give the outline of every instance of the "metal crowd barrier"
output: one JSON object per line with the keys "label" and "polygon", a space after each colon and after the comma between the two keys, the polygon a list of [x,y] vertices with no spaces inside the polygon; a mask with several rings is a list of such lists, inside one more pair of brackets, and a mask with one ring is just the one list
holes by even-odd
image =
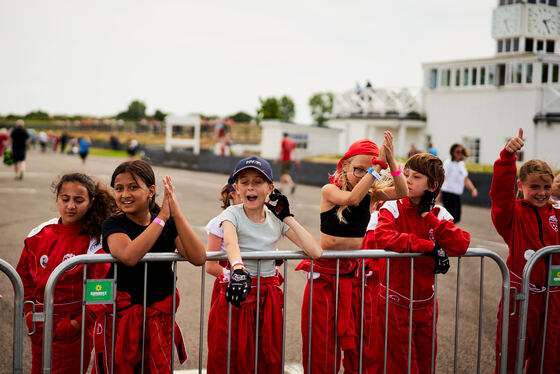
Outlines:
{"label": "metal crowd barrier", "polygon": [[21,279],[15,269],[8,263],[0,258],[0,270],[7,275],[11,282],[14,290],[13,334],[13,372],[16,374],[21,374],[23,370],[23,341],[24,303],[24,288]]}
{"label": "metal crowd barrier", "polygon": [[[543,374],[543,364],[546,345],[546,335],[548,319],[548,310],[550,291],[550,287],[552,264],[552,254],[560,254],[560,245],[545,247],[535,252],[526,263],[523,271],[522,280],[522,287],[521,292],[517,295],[516,300],[521,300],[520,311],[518,338],[516,364],[515,369],[515,374],[522,374],[525,359],[524,355],[525,353],[526,333],[529,299],[529,286],[531,273],[535,264],[542,258],[548,256],[547,263],[547,274],[546,295],[544,319],[544,324],[542,342],[542,348],[539,373]],[[557,320],[552,323],[558,323]]]}
{"label": "metal crowd barrier", "polygon": [[[80,264],[84,264],[84,296],[87,268],[88,264],[118,262],[115,258],[107,254],[98,254],[94,255],[80,255],[63,262],[54,270],[45,287],[44,315],[43,362],[43,373],[51,374],[51,355],[52,341],[54,289],[59,278],[66,270]],[[501,362],[501,373],[505,373],[507,358],[507,329],[509,317],[509,294],[510,282],[508,269],[504,261],[494,252],[486,249],[470,248],[463,257],[481,257],[479,314],[477,366],[477,373],[480,373],[481,341],[482,330],[484,257],[488,257],[496,262],[502,273],[502,295],[504,328],[502,329]],[[346,251],[325,251],[321,259],[337,259],[350,258],[354,259],[371,258],[388,258],[387,278],[389,274],[390,259],[398,258],[410,258],[413,263],[414,259],[425,255],[417,253],[402,253],[380,250],[350,250]],[[295,260],[310,259],[303,252],[285,251],[258,252],[243,253],[243,260],[257,260],[260,268],[260,260]],[[147,263],[155,261],[172,261],[174,274],[176,275],[176,261],[187,261],[177,253],[148,254],[140,261],[145,263],[144,299],[144,324],[145,322]],[[202,359],[204,332],[204,312],[205,270],[202,266],[200,316],[199,357],[198,371],[202,373]],[[461,272],[461,258],[458,258],[454,358],[454,372],[457,372],[457,357],[459,325],[458,321]],[[362,373],[363,322],[364,310],[364,272],[362,271],[361,283],[362,291],[361,296],[360,347],[360,365],[359,372]],[[313,289],[313,260],[311,264],[310,284],[309,343],[311,343],[311,332]],[[285,365],[286,313],[283,313],[282,340],[282,369]],[[207,259],[211,261],[228,260],[225,254],[208,252]],[[288,290],[288,276],[286,263],[284,269],[284,305],[286,305]],[[227,352],[227,373],[229,374],[230,362],[231,334],[228,328]],[[336,309],[338,309],[339,262],[337,260],[336,287]],[[258,369],[258,349],[255,349],[255,374]],[[255,338],[258,342],[259,320],[257,317],[256,322]],[[409,329],[409,344],[408,367],[410,372],[410,349],[411,329]],[[82,350],[80,359],[83,364],[83,348],[84,324],[82,324]],[[434,371],[433,363],[435,333],[432,342],[432,374]],[[311,344],[309,344],[308,358],[309,366],[311,372]],[[114,351],[115,317],[113,323],[112,353]],[[434,308],[437,297],[437,276],[434,291]],[[228,325],[231,329],[231,305],[229,305]],[[412,304],[409,308],[410,324],[412,320]],[[257,300],[260,300],[260,287],[257,287]],[[85,300],[82,304],[82,316],[85,312]],[[173,371],[173,348],[172,346],[171,368]],[[116,311],[116,303],[113,303],[113,317]],[[175,293],[173,293],[173,308],[175,308]],[[257,303],[256,315],[259,315],[259,303]],[[385,352],[387,352],[387,334],[385,340]],[[260,275],[257,281],[260,286]],[[109,371],[113,374],[113,366]],[[175,316],[173,312],[173,325]],[[144,351],[142,345],[142,357]],[[413,299],[412,288],[411,299]],[[335,321],[335,332],[337,327]],[[144,337],[144,326],[142,334]],[[115,280],[117,275],[115,270]]]}

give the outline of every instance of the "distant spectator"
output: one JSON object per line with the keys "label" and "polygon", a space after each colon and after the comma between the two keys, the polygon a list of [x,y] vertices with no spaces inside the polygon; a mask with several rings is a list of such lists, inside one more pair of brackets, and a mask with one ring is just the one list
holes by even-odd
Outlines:
{"label": "distant spectator", "polygon": [[441,191],[441,199],[445,207],[453,217],[455,224],[459,223],[461,216],[461,196],[466,185],[474,199],[478,196],[478,191],[468,177],[468,173],[464,161],[469,155],[468,150],[459,143],[454,143],[450,149],[450,154],[451,158],[444,161],[443,165],[445,172],[445,179]]}
{"label": "distant spectator", "polygon": [[111,149],[116,150],[118,150],[120,146],[120,142],[118,136],[115,134],[113,132],[110,136],[109,140],[111,147]]}
{"label": "distant spectator", "polygon": [[292,163],[294,160],[298,166],[299,162],[296,155],[296,145],[293,139],[290,138],[288,132],[283,132],[283,138],[281,142],[280,152],[278,158],[275,162],[280,161],[281,176],[280,181],[280,189],[283,193],[287,194],[287,189],[289,188],[291,194],[294,194],[296,186],[290,174]]}
{"label": "distant spectator", "polygon": [[18,180],[22,180],[25,169],[26,150],[29,143],[29,136],[28,132],[24,128],[24,120],[18,120],[15,127],[10,134],[12,150],[12,155],[14,163],[14,179]]}
{"label": "distant spectator", "polygon": [[436,148],[435,148],[431,142],[429,142],[428,145],[428,153],[429,153],[437,157],[438,156],[438,152]]}
{"label": "distant spectator", "polygon": [[416,148],[414,144],[411,144],[410,151],[409,149],[408,156],[409,158],[416,154],[421,153],[423,153],[418,149]]}
{"label": "distant spectator", "polygon": [[8,132],[6,128],[2,128],[1,130],[0,128],[0,155],[3,155],[6,148],[7,148],[9,141],[9,136]]}
{"label": "distant spectator", "polygon": [[68,136],[67,132],[63,132],[61,136],[60,137],[60,149],[61,153],[64,153],[69,140],[69,136]]}
{"label": "distant spectator", "polygon": [[136,158],[136,154],[139,148],[139,144],[137,140],[135,139],[130,139],[128,143],[127,150],[127,152],[129,156],[132,160]]}
{"label": "distant spectator", "polygon": [[78,142],[79,148],[79,154],[81,158],[83,163],[85,164],[87,156],[88,156],[90,147],[91,147],[91,142],[88,136],[84,136],[79,138]]}
{"label": "distant spectator", "polygon": [[48,138],[47,134],[43,131],[41,131],[40,133],[39,131],[38,137],[41,150],[42,153],[46,152],[48,140]]}

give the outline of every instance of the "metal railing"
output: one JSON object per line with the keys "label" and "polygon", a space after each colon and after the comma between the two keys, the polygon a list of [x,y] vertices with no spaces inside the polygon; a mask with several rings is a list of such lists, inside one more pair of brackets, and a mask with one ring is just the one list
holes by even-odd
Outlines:
{"label": "metal railing", "polygon": [[0,258],[0,270],[7,275],[11,282],[14,290],[13,333],[13,372],[16,374],[21,374],[23,371],[23,337],[24,329],[23,325],[24,319],[24,288],[21,279],[15,269],[8,263]]}
{"label": "metal railing", "polygon": [[[51,374],[51,361],[54,291],[57,281],[66,270],[80,264],[84,264],[84,296],[87,268],[87,264],[119,262],[109,254],[96,254],[94,255],[80,255],[63,262],[52,273],[45,287],[44,308],[43,373]],[[487,257],[497,263],[502,275],[502,295],[504,328],[502,329],[501,352],[501,373],[505,373],[507,358],[507,341],[509,313],[509,290],[510,286],[509,271],[505,263],[495,252],[486,249],[470,248],[463,257],[481,257],[480,286],[480,296],[478,328],[477,372],[480,373],[481,344],[484,285],[483,279],[484,271],[484,258]],[[412,262],[415,258],[425,256],[418,253],[402,253],[380,250],[350,250],[348,251],[325,251],[322,259],[342,259],[387,258],[389,267],[390,259],[401,258],[410,258]],[[260,268],[260,260],[295,260],[310,259],[303,252],[283,251],[259,252],[243,253],[243,260],[257,260]],[[144,317],[146,313],[146,284],[147,280],[146,271],[148,262],[159,261],[172,261],[174,274],[176,279],[177,261],[187,261],[177,253],[149,253],[140,261],[145,263],[144,292]],[[198,370],[202,372],[204,328],[204,315],[205,273],[203,265],[202,269],[200,314],[199,359]],[[459,304],[461,273],[461,257],[458,258],[455,330],[454,365],[454,372],[457,372],[458,355],[457,350],[459,327]],[[360,347],[360,374],[362,371],[362,357],[364,318],[364,274],[362,270],[361,285],[362,289],[361,296]],[[313,259],[311,263],[310,286],[310,310],[309,339],[311,339],[311,330],[313,295]],[[283,312],[282,341],[282,368],[285,365],[286,316]],[[207,260],[212,261],[226,260],[228,256],[224,254],[208,252]],[[288,274],[286,263],[284,269],[284,305],[286,305],[288,285]],[[432,339],[432,374],[434,371],[433,363],[435,356],[435,312],[434,314],[434,333]],[[228,353],[227,362],[229,374],[230,363],[231,334],[228,330],[227,349]],[[115,318],[113,318],[113,325],[112,352],[114,353]],[[255,374],[258,368],[258,349],[255,349]],[[82,343],[81,362],[83,362],[83,349],[84,323],[82,323]],[[228,313],[228,327],[231,328],[231,304]],[[337,260],[336,288],[338,291],[339,268]],[[434,292],[434,307],[437,296],[437,277]],[[257,300],[260,300],[260,287],[257,287]],[[82,304],[82,316],[85,312],[85,300]],[[113,303],[113,317],[116,313],[116,303]],[[173,371],[173,348],[172,346],[171,368]],[[412,302],[410,308],[410,321],[412,321]],[[311,344],[309,344],[308,359],[311,354]],[[410,368],[410,349],[409,347],[408,367]],[[175,295],[173,291],[173,309],[175,306]],[[259,330],[257,317],[256,339]],[[387,336],[385,336],[385,353],[387,345]],[[257,303],[257,315],[259,315],[259,303]],[[260,285],[260,275],[256,281]],[[173,326],[175,319],[175,313],[173,313]],[[411,332],[409,328],[409,341]]]}
{"label": "metal railing", "polygon": [[529,301],[530,287],[530,281],[531,273],[535,264],[544,257],[548,255],[547,264],[547,268],[546,297],[544,313],[544,324],[542,340],[542,348],[540,362],[540,368],[539,373],[543,373],[543,368],[544,356],[546,348],[546,328],[548,320],[548,310],[550,291],[549,283],[551,278],[551,272],[552,254],[560,254],[560,245],[545,247],[535,252],[526,263],[523,271],[522,280],[522,286],[521,293],[517,293],[516,301],[521,301],[520,308],[519,325],[516,362],[515,369],[515,374],[520,374],[524,371],[525,353],[525,347],[527,331],[526,332]]}

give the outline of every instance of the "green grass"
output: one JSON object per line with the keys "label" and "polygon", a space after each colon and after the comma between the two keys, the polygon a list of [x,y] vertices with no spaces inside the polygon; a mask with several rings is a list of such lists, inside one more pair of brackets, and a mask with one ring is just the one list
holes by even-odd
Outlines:
{"label": "green grass", "polygon": [[126,151],[122,150],[115,150],[99,148],[93,148],[93,146],[90,150],[90,155],[96,156],[111,157],[120,157],[124,158],[128,157],[128,155]]}

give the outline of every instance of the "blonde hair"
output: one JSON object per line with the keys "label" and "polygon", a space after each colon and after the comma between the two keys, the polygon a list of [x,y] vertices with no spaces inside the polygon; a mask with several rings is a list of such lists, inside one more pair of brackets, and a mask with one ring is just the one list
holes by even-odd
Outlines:
{"label": "blonde hair", "polygon": [[230,206],[233,205],[233,197],[229,189],[229,188],[228,184],[225,184],[220,191],[220,196],[218,200],[222,202],[222,209],[226,209]]}
{"label": "blonde hair", "polygon": [[[527,177],[531,174],[538,174],[544,176],[550,176],[554,181],[554,176],[553,172],[551,168],[545,161],[534,159],[526,162],[520,167],[518,179],[523,183],[527,180]],[[516,197],[518,199],[523,199],[524,197],[522,189],[518,189]]]}
{"label": "blonde hair", "polygon": [[[368,192],[370,196],[370,200],[373,196],[373,193],[377,190],[383,189],[389,187],[393,186],[393,179],[388,170],[382,170],[381,172],[382,180],[374,183]],[[349,183],[345,172],[342,169],[338,170],[333,174],[334,178],[340,182],[340,189],[343,191],[351,191],[352,189]],[[336,214],[339,222],[346,224],[347,222],[343,215],[344,209],[350,209],[348,205],[340,205],[337,210]],[[348,164],[357,156],[352,156],[344,161]]]}

